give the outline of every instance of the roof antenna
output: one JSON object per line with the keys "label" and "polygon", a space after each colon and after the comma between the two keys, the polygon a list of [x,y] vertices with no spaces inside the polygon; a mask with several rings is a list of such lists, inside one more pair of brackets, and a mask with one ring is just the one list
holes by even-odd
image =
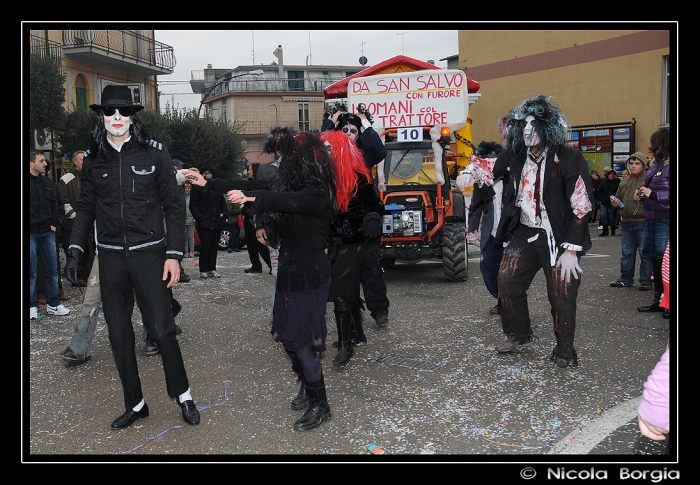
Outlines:
{"label": "roof antenna", "polygon": [[252,64],[255,65],[255,61],[254,46],[254,31],[251,31],[252,35],[253,48],[252,53]]}

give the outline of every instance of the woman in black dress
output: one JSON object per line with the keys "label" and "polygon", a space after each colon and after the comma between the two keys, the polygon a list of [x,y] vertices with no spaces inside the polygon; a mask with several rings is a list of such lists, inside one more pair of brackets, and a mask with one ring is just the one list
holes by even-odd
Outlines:
{"label": "woman in black dress", "polygon": [[326,252],[332,218],[337,210],[336,195],[336,176],[328,153],[317,134],[296,131],[292,128],[275,128],[266,144],[282,157],[276,177],[271,181],[271,190],[233,190],[227,193],[231,203],[252,202],[252,213],[264,212],[267,237],[273,245],[279,242],[279,264],[273,313],[272,333],[276,341],[281,342],[292,363],[292,367],[302,380],[302,390],[292,403],[292,409],[301,409],[308,404],[308,409],[294,424],[294,430],[307,430],[315,428],[332,417],[328,403],[319,353],[326,350],[327,327],[325,314],[331,282],[331,265]]}

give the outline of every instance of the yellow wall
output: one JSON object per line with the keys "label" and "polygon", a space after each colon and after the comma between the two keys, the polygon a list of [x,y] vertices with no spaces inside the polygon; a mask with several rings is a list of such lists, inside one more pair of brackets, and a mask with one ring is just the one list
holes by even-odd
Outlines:
{"label": "yellow wall", "polygon": [[[670,54],[668,46],[641,52],[621,55],[597,51],[593,46],[614,50],[615,45],[599,41],[613,39],[620,44],[631,40],[643,42],[650,31],[554,31],[460,31],[458,36],[459,48],[459,69],[465,69],[468,76],[481,83],[479,102],[470,107],[470,117],[473,121],[473,140],[476,145],[482,140],[499,141],[498,120],[519,102],[536,94],[553,95],[555,103],[565,112],[569,126],[586,125],[636,121],[634,151],[640,150],[646,153],[650,136],[660,125],[662,117],[662,56]],[[470,72],[493,72],[521,71],[516,74],[482,79]],[[550,68],[548,62],[556,66],[557,56],[559,61],[568,57],[574,61],[572,65]],[[577,55],[585,44],[599,42],[591,45],[579,61]],[[527,56],[533,56],[531,66],[527,62]]]}

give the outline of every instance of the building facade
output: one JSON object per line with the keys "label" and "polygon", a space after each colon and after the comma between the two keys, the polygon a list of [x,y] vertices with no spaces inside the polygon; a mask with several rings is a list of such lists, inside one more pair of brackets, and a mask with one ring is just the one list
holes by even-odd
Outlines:
{"label": "building facade", "polygon": [[[676,45],[673,29],[665,30],[667,24],[658,30],[515,30],[458,31],[459,66],[470,78],[480,82],[481,100],[470,108],[474,143],[499,140],[498,119],[522,100],[537,94],[552,96],[555,102],[565,113],[575,136],[593,135],[585,139],[571,140],[570,144],[581,149],[593,168],[606,163],[612,165],[635,151],[648,152],[649,137],[659,126],[674,126],[673,109],[677,102],[674,96],[676,82],[676,60],[670,48]],[[630,137],[616,139],[627,131]]]}
{"label": "building facade", "polygon": [[[99,103],[102,90],[108,83],[125,84],[131,88],[134,102],[142,105],[149,110],[158,110],[157,75],[172,74],[175,66],[175,57],[172,47],[155,41],[153,30],[34,30],[29,30],[29,52],[60,59],[62,71],[65,75],[65,88],[66,96],[63,106],[66,111],[71,112],[77,107],[88,109],[90,104]],[[49,152],[53,151],[50,137],[35,136],[32,140],[34,147]]]}
{"label": "building facade", "polygon": [[301,130],[320,130],[324,112],[324,88],[364,69],[364,66],[288,65],[284,65],[282,47],[278,46],[275,52],[278,62],[268,64],[238,66],[233,69],[213,69],[210,64],[204,71],[192,71],[190,84],[193,92],[201,94],[200,116],[236,125],[237,131],[241,136],[245,159],[249,162],[267,163],[273,157],[260,151],[270,129],[277,126],[292,126]]}

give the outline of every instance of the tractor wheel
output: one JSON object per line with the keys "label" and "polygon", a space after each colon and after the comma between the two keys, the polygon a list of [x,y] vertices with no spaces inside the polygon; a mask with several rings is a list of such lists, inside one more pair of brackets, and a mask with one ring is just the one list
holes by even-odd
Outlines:
{"label": "tractor wheel", "polygon": [[442,255],[444,276],[449,281],[466,281],[468,268],[467,264],[468,260],[468,255],[466,237],[466,226],[462,222],[445,224],[443,228],[443,246]]}

